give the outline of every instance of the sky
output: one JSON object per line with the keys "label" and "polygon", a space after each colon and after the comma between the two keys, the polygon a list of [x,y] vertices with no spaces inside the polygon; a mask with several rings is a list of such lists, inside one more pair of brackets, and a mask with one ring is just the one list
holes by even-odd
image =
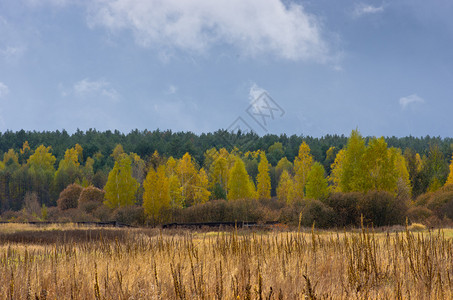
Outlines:
{"label": "sky", "polygon": [[117,129],[125,133],[135,129],[189,131],[199,134],[224,129],[231,131],[253,131],[260,135],[284,133],[318,137],[328,134],[348,134],[356,127],[364,136],[453,136],[453,0],[391,0],[383,1],[323,0],[17,0],[0,0],[0,131],[12,130],[51,131],[64,129],[68,131],[95,129],[102,131]]}

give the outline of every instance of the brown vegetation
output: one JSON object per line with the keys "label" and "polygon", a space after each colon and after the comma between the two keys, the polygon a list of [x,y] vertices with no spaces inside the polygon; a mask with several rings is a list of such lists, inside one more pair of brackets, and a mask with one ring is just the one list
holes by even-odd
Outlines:
{"label": "brown vegetation", "polygon": [[416,226],[418,231],[405,230],[394,233],[376,233],[366,228],[356,232],[277,232],[259,233],[247,231],[213,232],[198,233],[189,231],[161,231],[154,229],[105,229],[59,226],[35,228],[25,225],[4,224],[0,229],[0,290],[0,299],[127,299],[404,299],[452,299],[452,279],[453,243],[442,231],[431,232]]}

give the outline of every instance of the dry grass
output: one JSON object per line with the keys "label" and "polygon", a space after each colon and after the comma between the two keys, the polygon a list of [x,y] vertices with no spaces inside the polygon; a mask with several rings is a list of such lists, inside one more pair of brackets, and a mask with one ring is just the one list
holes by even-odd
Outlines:
{"label": "dry grass", "polygon": [[[102,229],[70,226],[64,227],[39,228],[23,225],[0,225],[0,299],[93,299],[453,299],[453,263],[452,241],[441,231],[401,232],[376,234],[364,228],[360,233],[342,232],[271,232],[257,233],[245,231],[240,232],[198,233],[189,231],[169,232],[140,229]],[[39,239],[32,236],[55,236]]]}

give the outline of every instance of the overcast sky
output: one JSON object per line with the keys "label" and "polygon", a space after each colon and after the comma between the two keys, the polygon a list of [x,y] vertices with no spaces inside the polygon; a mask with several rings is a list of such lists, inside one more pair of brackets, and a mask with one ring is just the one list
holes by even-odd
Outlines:
{"label": "overcast sky", "polygon": [[303,1],[275,0],[0,0],[0,130],[67,130],[71,132],[77,129],[119,130],[125,132],[135,129],[211,132],[221,128],[253,130],[259,134],[280,133],[319,136],[327,134],[348,134],[357,127],[363,135],[388,136],[453,136],[453,0],[394,0],[382,1],[320,0]]}

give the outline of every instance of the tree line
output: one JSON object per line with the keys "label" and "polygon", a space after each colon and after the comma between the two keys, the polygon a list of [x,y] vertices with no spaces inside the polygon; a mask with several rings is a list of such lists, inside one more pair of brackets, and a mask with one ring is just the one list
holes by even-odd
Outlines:
{"label": "tree line", "polygon": [[[355,223],[359,211],[377,203],[397,205],[402,211],[400,217],[411,214],[414,219],[434,215],[442,220],[442,208],[449,205],[448,188],[453,182],[450,160],[452,149],[451,139],[431,138],[386,138],[364,137],[355,129],[349,137],[330,135],[320,138],[279,135],[258,136],[253,133],[232,133],[221,131],[198,136],[192,133],[173,133],[169,131],[133,131],[126,135],[119,132],[100,132],[90,130],[85,132],[78,131],[71,136],[66,132],[5,132],[0,137],[0,150],[4,152],[0,167],[0,210],[8,216],[13,211],[29,211],[38,218],[47,217],[47,208],[59,207],[52,214],[81,209],[93,219],[104,219],[127,208],[134,207],[143,214],[140,218],[149,222],[160,223],[174,219],[175,215],[187,213],[198,207],[202,210],[224,201],[222,205],[233,206],[244,201],[256,201],[253,208],[271,200],[280,204],[260,210],[269,213],[276,207],[280,209],[311,210],[321,212],[324,218],[332,218],[332,210],[339,212],[339,202],[348,202],[347,211],[355,211]],[[369,208],[375,214],[378,206]],[[307,220],[314,219],[312,212]]]}

